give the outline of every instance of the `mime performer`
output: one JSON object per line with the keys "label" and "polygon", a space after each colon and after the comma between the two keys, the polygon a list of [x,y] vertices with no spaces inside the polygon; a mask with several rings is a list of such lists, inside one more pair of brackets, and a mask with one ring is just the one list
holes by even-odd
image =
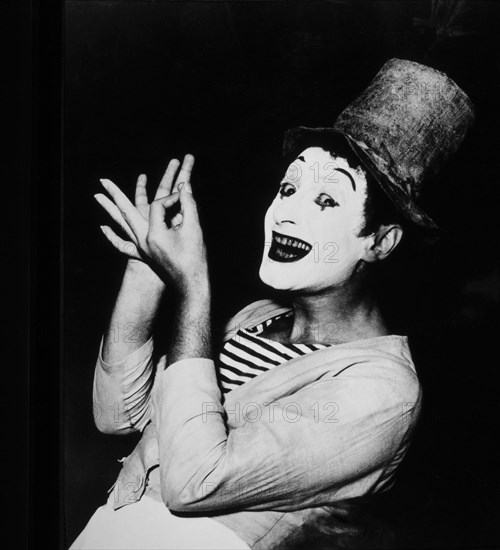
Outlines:
{"label": "mime performer", "polygon": [[[418,204],[421,188],[457,150],[473,121],[473,107],[467,95],[445,74],[412,61],[390,59],[358,98],[339,114],[326,115],[324,128],[297,127],[285,133],[284,154],[289,166],[264,217],[265,240],[259,274],[265,285],[282,291],[283,303],[266,298],[249,304],[228,320],[221,342],[212,339],[210,278],[206,251],[190,180],[194,157],[186,155],[182,164],[172,159],[151,203],[147,199],[145,175],[138,178],[134,204],[111,180],[102,180],[105,193],[95,196],[123,234],[103,226],[106,239],[129,258],[109,326],[133,323],[136,329],[134,342],[114,341],[111,329],[104,334],[95,369],[94,390],[97,429],[109,434],[143,433],[137,447],[123,460],[122,469],[105,505],[97,510],[71,549],[285,549],[314,547],[312,541],[329,540],[328,548],[349,547],[349,513],[353,504],[392,487],[396,471],[407,450],[421,407],[421,388],[405,335],[392,333],[383,316],[373,279],[373,270],[401,246],[407,231],[428,232],[437,226]],[[156,358],[153,325],[165,292],[176,295],[172,334],[166,355]]]}

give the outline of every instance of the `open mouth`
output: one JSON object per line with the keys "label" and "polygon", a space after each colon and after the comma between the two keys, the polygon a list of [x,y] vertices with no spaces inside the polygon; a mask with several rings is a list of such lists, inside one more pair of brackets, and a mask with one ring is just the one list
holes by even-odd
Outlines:
{"label": "open mouth", "polygon": [[312,247],[309,243],[296,238],[294,238],[272,231],[272,240],[268,256],[272,261],[289,262],[293,262],[301,259],[309,253]]}

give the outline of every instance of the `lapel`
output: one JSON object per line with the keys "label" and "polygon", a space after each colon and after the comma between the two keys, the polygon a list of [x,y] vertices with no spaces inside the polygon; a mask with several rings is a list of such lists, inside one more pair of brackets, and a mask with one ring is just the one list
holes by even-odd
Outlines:
{"label": "lapel", "polygon": [[[224,405],[226,409],[233,410],[240,404],[251,402],[269,403],[293,393],[325,376],[334,377],[344,370],[358,363],[373,359],[377,345],[394,336],[378,337],[331,346],[306,355],[297,357],[274,367],[239,386],[230,391],[225,397]],[[282,306],[270,300],[263,300],[251,305],[249,311],[242,317],[244,310],[238,314],[227,324],[224,339],[226,341],[233,337],[239,329],[255,326],[273,317],[291,310],[291,308]],[[400,337],[402,341],[406,345],[406,337]],[[379,352],[387,357],[387,350]]]}
{"label": "lapel", "polygon": [[[297,357],[274,367],[239,386],[226,394],[224,406],[228,411],[233,411],[238,407],[247,403],[271,403],[292,394],[324,377],[335,377],[349,367],[373,360],[378,353],[381,358],[387,359],[388,355],[387,346],[380,350],[379,344],[392,336],[369,339],[331,346],[306,355]],[[148,471],[159,464],[156,431],[155,425],[151,421],[145,428],[141,439],[132,453],[125,460],[117,481],[109,491],[113,491],[115,509],[139,500],[144,492]],[[253,326],[290,309],[266,300],[245,315],[244,319],[239,319],[237,314],[226,326],[224,342],[234,336],[238,329]],[[158,362],[155,384],[158,383],[159,373],[163,371],[165,356]],[[400,337],[402,341],[406,346],[406,337]],[[228,417],[229,426],[233,424]]]}
{"label": "lapel", "polygon": [[300,356],[278,365],[235,388],[225,396],[224,407],[230,412],[240,405],[247,403],[269,403],[292,394],[325,377],[335,377],[346,369],[358,364],[373,360],[376,353],[373,348],[368,351],[365,344],[354,346],[349,343],[336,345],[313,352],[304,356]]}

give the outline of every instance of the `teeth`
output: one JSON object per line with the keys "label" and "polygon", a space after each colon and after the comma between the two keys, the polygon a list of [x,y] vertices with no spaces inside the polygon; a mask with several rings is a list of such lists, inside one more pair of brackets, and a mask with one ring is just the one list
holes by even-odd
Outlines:
{"label": "teeth", "polygon": [[296,247],[296,248],[305,249],[307,248],[305,244],[304,243],[300,243],[291,238],[286,238],[277,236],[276,239],[279,244]]}
{"label": "teeth", "polygon": [[278,256],[279,256],[286,259],[293,257],[294,257],[294,255],[289,253],[286,253],[280,250],[277,251]]}
{"label": "teeth", "polygon": [[[292,247],[298,250],[302,250],[308,252],[312,248],[308,245],[293,238],[285,237],[275,234],[274,238],[277,243],[284,246]],[[294,256],[294,253],[287,252],[288,257]]]}

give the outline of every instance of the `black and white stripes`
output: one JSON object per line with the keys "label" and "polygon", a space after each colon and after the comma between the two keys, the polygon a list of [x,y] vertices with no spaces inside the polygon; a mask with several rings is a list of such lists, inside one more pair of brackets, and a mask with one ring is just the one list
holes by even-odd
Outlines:
{"label": "black and white stripes", "polygon": [[236,334],[224,344],[218,359],[218,372],[222,388],[225,393],[266,371],[293,358],[327,347],[325,344],[284,344],[259,336],[265,328],[282,317],[292,315],[292,310],[271,318],[253,327],[238,330]]}

